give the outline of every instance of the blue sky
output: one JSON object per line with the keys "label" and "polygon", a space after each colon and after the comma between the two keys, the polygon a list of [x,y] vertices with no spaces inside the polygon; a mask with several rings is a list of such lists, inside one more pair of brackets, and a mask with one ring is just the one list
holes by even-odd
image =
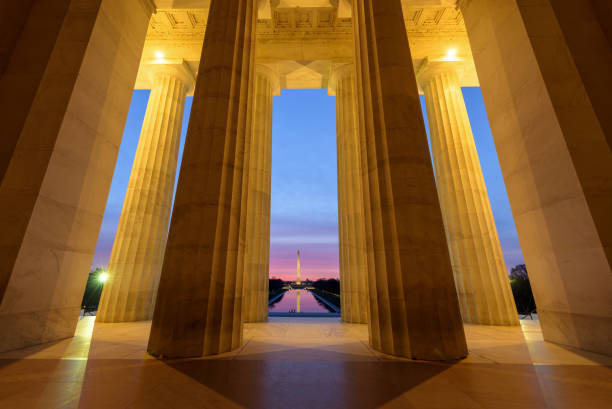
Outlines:
{"label": "blue sky", "polygon": [[[301,249],[303,277],[315,278],[338,275],[337,191],[335,97],[329,97],[326,90],[283,90],[281,96],[274,98],[271,225],[271,276],[287,276],[295,272],[296,251]],[[463,92],[496,222],[508,269],[523,262],[515,227],[488,122],[480,88],[464,88]],[[104,218],[92,267],[106,267],[112,246],[146,108],[149,92],[137,90],[133,96]],[[187,97],[182,132],[181,149],[182,153],[192,99]]]}

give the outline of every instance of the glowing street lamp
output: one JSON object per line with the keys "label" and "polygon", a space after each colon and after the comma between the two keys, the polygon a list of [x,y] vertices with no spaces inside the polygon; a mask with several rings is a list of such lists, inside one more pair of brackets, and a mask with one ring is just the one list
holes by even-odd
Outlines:
{"label": "glowing street lamp", "polygon": [[102,272],[102,273],[98,275],[97,279],[100,283],[104,283],[108,280],[109,276],[110,275],[106,272]]}

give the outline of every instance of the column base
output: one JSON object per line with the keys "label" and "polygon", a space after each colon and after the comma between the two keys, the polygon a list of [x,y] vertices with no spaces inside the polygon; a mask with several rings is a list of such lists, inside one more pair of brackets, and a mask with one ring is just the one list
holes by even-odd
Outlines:
{"label": "column base", "polygon": [[107,316],[99,315],[96,316],[96,322],[105,323],[123,323],[134,322],[151,321],[153,317],[153,311],[149,314],[142,315],[136,316],[132,316],[125,318],[119,318]]}
{"label": "column base", "polygon": [[60,308],[42,311],[31,311],[16,313],[4,314],[0,314],[0,352],[4,352],[28,347],[49,342],[56,341],[68,338],[73,337],[76,329],[80,307],[72,307],[68,308]]}
{"label": "column base", "polygon": [[392,357],[414,359],[412,360],[435,361],[457,361],[466,358],[468,354],[468,352],[462,348],[457,348],[457,350],[450,353],[446,353],[437,348],[433,347],[428,351],[423,351],[409,355],[399,354],[384,350],[375,346],[370,341],[369,345],[373,350]]}
{"label": "column base", "polygon": [[353,324],[368,324],[367,320],[356,319],[352,319],[343,317],[341,317],[341,321],[344,323]]}
{"label": "column base", "polygon": [[174,339],[176,340],[168,340],[168,342],[160,347],[152,348],[150,342],[147,348],[147,354],[161,360],[197,358],[215,356],[228,353],[239,350],[244,346],[243,342],[236,346],[229,348],[223,348],[219,349],[214,352],[203,352],[201,348],[194,348],[192,343],[184,342]]}
{"label": "column base", "polygon": [[517,315],[513,317],[507,317],[503,319],[463,319],[463,323],[468,324],[480,325],[493,326],[520,326],[520,320],[517,312]]}
{"label": "column base", "polygon": [[268,317],[267,316],[264,318],[260,318],[246,319],[245,318],[244,323],[263,323],[268,322]]}
{"label": "column base", "polygon": [[608,356],[612,356],[612,317],[601,317],[563,312],[542,310],[538,309],[538,314],[541,324],[544,340]]}

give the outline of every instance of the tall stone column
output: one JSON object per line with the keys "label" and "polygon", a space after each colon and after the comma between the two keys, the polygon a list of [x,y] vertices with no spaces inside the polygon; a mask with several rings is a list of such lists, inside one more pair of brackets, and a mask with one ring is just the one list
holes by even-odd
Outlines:
{"label": "tall stone column", "polygon": [[354,323],[367,323],[368,303],[366,247],[363,202],[363,195],[361,185],[359,141],[359,129],[357,117],[355,73],[355,67],[353,63],[337,65],[334,69],[331,77],[332,89],[330,93],[336,95],[337,131],[338,200],[340,271],[341,295],[341,313],[343,321]]}
{"label": "tall stone column", "polygon": [[413,66],[405,28],[400,0],[353,0],[353,19],[356,50],[357,83],[361,121],[360,138],[368,257],[369,317],[370,345],[383,353],[419,359],[436,360],[456,359],[466,356],[467,350],[440,207],[438,200]]}
{"label": "tall stone column", "polygon": [[519,321],[510,286],[507,272],[475,144],[454,62],[428,62],[418,70],[417,76],[425,95],[436,176],[436,184],[446,230],[463,322],[490,325],[518,325]]}
{"label": "tall stone column", "polygon": [[463,14],[503,175],[534,294],[545,340],[612,355],[612,212],[612,124],[610,90],[612,86],[612,49],[591,7],[592,2],[585,0],[568,1],[544,0],[534,4],[513,0],[461,0],[459,4]]}
{"label": "tall stone column", "polygon": [[[36,3],[32,0],[27,0],[20,2],[5,1],[0,3],[0,60],[0,106],[13,108],[0,110],[0,120],[3,125],[3,135],[0,139],[0,180],[1,182],[7,169],[17,142],[20,130],[27,115],[29,106],[32,102],[45,69],[46,63],[55,44],[60,29],[63,23],[63,18],[68,6],[65,2],[48,2],[50,8],[46,9],[43,3]],[[36,47],[25,47],[28,38],[22,39],[22,34],[30,34],[36,25],[38,32],[38,38],[39,42]],[[47,17],[45,26],[39,23],[50,10],[58,16],[54,18]],[[28,81],[23,77],[27,67]],[[25,63],[26,49],[29,62]],[[17,76],[21,76],[21,81],[17,80]]]}
{"label": "tall stone column", "polygon": [[267,321],[268,313],[268,293],[270,233],[271,168],[272,154],[272,120],[273,96],[280,95],[280,85],[278,74],[266,66],[257,64],[254,80],[254,95],[252,123],[250,127],[251,137],[248,190],[247,220],[245,266],[245,287],[244,322],[262,322]]}
{"label": "tall stone column", "polygon": [[130,1],[118,0],[72,1],[35,1],[0,81],[1,121],[3,125],[2,146],[8,140],[7,162],[0,190],[0,352],[73,336],[77,322],[84,289],[94,252],[139,65],[150,16],[155,9],[151,0]]}
{"label": "tall stone column", "polygon": [[152,88],[122,211],[108,267],[109,279],[104,285],[96,320],[102,322],[114,322],[151,320],[166,243],[176,172],[185,99],[187,93],[194,83],[193,73],[184,62],[175,64],[159,63],[147,64],[144,68],[150,76]]}
{"label": "tall stone column", "polygon": [[249,100],[254,56],[256,12],[253,1],[237,0],[212,0],[208,20],[177,191],[147,351],[158,357],[183,357],[207,355],[225,352],[238,347],[242,340],[243,277],[244,258],[240,256],[243,212],[247,207],[244,202],[243,176],[248,155],[247,125],[250,114]]}

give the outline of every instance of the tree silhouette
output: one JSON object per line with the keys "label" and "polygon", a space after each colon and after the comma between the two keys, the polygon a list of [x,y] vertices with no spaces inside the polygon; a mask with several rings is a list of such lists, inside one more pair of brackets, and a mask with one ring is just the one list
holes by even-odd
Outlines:
{"label": "tree silhouette", "polygon": [[510,279],[511,287],[518,313],[531,316],[531,314],[536,312],[536,306],[535,301],[530,284],[527,270],[525,264],[521,264],[512,268],[510,274]]}

